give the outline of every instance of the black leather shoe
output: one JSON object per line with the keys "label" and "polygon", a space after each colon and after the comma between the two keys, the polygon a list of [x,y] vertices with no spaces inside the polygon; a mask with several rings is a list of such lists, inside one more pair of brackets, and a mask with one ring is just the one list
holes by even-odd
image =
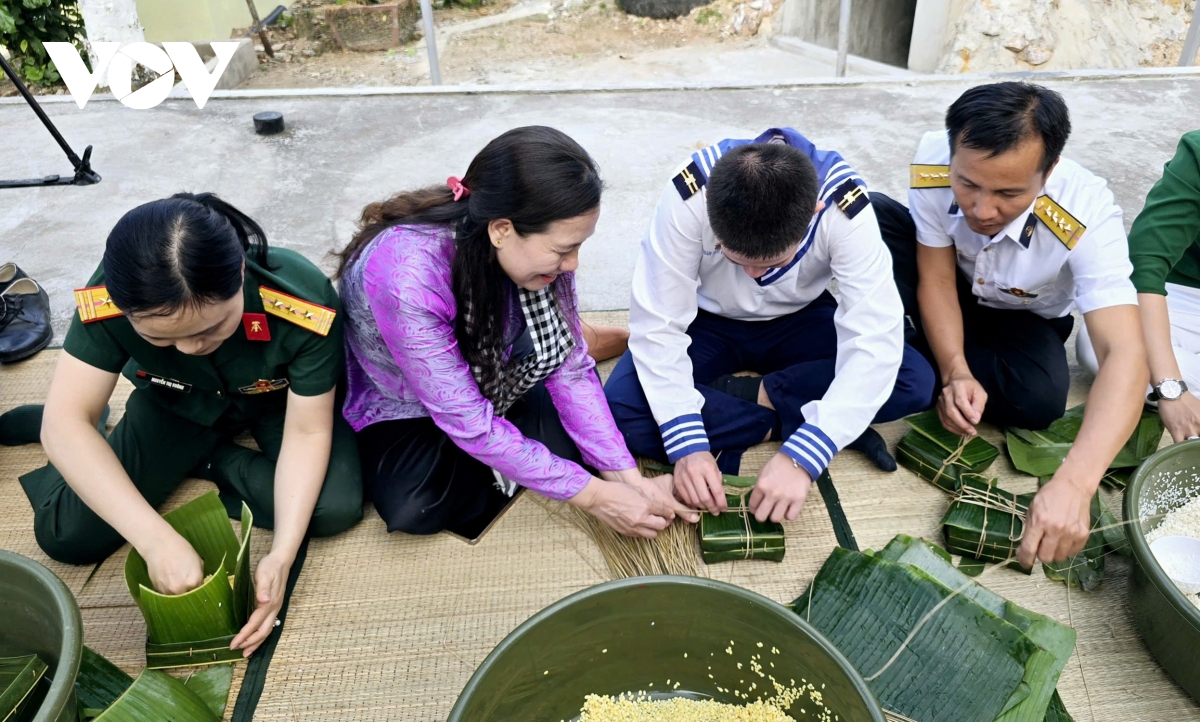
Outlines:
{"label": "black leather shoe", "polygon": [[10,363],[29,357],[47,346],[54,336],[50,321],[49,296],[35,280],[23,278],[13,282],[0,293],[0,363]]}
{"label": "black leather shoe", "polygon": [[7,263],[0,266],[0,292],[2,292],[10,285],[14,282],[22,278],[28,278],[27,274],[14,263]]}

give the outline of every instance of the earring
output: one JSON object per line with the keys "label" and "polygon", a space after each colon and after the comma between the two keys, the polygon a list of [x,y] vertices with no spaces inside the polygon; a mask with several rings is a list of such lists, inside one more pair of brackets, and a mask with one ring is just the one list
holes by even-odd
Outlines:
{"label": "earring", "polygon": [[500,248],[503,244],[503,240],[501,239],[497,239],[492,242],[493,244],[496,248]]}

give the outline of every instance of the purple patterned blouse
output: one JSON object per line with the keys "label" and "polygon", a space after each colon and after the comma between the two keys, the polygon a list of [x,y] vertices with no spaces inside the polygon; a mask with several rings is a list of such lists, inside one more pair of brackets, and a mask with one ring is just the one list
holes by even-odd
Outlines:
{"label": "purple patterned blouse", "polygon": [[[452,232],[446,226],[397,226],[380,233],[344,271],[340,290],[345,310],[348,392],[342,413],[356,431],[381,421],[429,416],[462,450],[523,486],[554,499],[565,500],[577,494],[592,478],[581,466],[552,454],[543,444],[523,436],[508,420],[494,414],[492,404],[483,396],[456,344],[455,331],[456,306],[450,276],[454,248]],[[600,470],[624,470],[636,466],[617,430],[585,343],[580,340],[563,365],[546,379],[546,386],[566,430],[579,448],[586,463]],[[581,340],[579,318],[572,302],[565,311],[569,322]],[[573,276],[566,273],[564,278],[574,300]],[[513,308],[512,326],[520,319],[519,308]]]}

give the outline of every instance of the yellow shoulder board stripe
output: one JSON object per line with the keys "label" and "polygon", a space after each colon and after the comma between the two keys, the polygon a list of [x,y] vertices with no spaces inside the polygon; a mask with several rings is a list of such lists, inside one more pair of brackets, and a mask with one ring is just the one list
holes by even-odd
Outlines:
{"label": "yellow shoulder board stripe", "polygon": [[1035,214],[1068,249],[1072,250],[1087,228],[1046,195],[1042,195],[1035,200]]}
{"label": "yellow shoulder board stripe", "polygon": [[260,287],[259,292],[264,304],[264,312],[277,316],[322,336],[326,336],[329,332],[336,315],[334,310],[309,302],[267,287]]}
{"label": "yellow shoulder board stripe", "polygon": [[949,174],[949,165],[927,165],[911,164],[910,169],[910,187],[915,189],[928,188],[941,188],[950,187]]}
{"label": "yellow shoulder board stripe", "polygon": [[83,323],[89,323],[123,315],[121,311],[113,304],[105,286],[98,286],[74,290],[74,294],[80,318]]}

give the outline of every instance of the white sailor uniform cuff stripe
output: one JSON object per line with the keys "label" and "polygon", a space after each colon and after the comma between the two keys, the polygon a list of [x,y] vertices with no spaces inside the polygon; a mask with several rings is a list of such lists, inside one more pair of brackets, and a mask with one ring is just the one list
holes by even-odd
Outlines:
{"label": "white sailor uniform cuff stripe", "polygon": [[809,472],[814,480],[820,475],[829,464],[838,450],[836,446],[828,436],[817,427],[809,424],[804,424],[785,442],[781,449],[786,454]]}
{"label": "white sailor uniform cuff stripe", "polygon": [[692,453],[710,450],[710,446],[701,416],[697,414],[686,414],[659,426],[669,463],[674,463],[679,459]]}

